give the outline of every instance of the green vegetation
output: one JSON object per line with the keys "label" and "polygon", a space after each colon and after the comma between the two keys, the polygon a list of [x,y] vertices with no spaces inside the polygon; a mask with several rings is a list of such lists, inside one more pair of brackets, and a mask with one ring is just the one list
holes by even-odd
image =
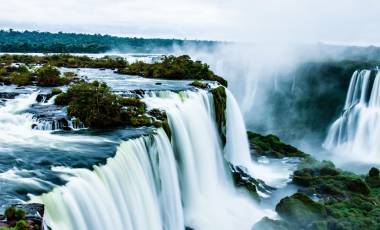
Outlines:
{"label": "green vegetation", "polygon": [[68,83],[68,79],[67,81],[66,78],[62,78],[60,77],[60,73],[58,69],[50,65],[45,64],[36,71],[37,79],[37,84],[38,86],[49,87],[64,85],[66,83]]}
{"label": "green vegetation", "polygon": [[7,31],[3,30],[0,30],[0,52],[53,53],[103,53],[107,51],[114,50],[125,52],[160,52],[173,50],[174,46],[181,47],[186,46],[210,49],[216,46],[217,42],[209,41],[183,40],[175,39],[149,39],[137,38],[119,37],[107,35],[93,34],[95,35],[86,34],[64,33],[61,32],[57,33],[30,31],[21,32],[12,30]]}
{"label": "green vegetation", "polygon": [[51,92],[52,95],[55,96],[53,95],[57,95],[63,92],[62,91],[60,88],[53,88]]}
{"label": "green vegetation", "polygon": [[250,145],[250,148],[254,150],[255,156],[266,156],[274,158],[295,157],[304,157],[308,155],[294,147],[290,145],[284,143],[276,136],[271,134],[265,136],[252,132],[248,131],[247,133]]}
{"label": "green vegetation", "polygon": [[156,63],[151,64],[142,62],[138,62],[130,64],[124,69],[119,69],[119,73],[131,75],[137,75],[149,78],[160,78],[174,80],[190,80],[194,79],[201,80],[209,80],[216,81],[225,86],[227,86],[227,81],[213,73],[208,65],[199,61],[194,61],[187,55],[177,57],[173,56],[167,56],[163,57],[161,61]]}
{"label": "green vegetation", "polygon": [[282,217],[288,221],[292,223],[296,223],[302,226],[306,226],[310,223],[315,221],[319,221],[327,215],[325,207],[323,205],[313,201],[307,196],[301,193],[296,193],[291,196],[283,198],[276,206],[276,212]]}
{"label": "green vegetation", "polygon": [[[279,228],[291,230],[302,229],[335,230],[345,230],[364,229],[375,230],[380,229],[380,223],[378,220],[380,216],[380,183],[379,170],[373,167],[366,176],[361,176],[345,171],[336,168],[332,162],[326,161],[320,162],[310,157],[306,157],[293,174],[293,183],[301,187],[300,192],[283,199],[277,204],[276,209],[277,213],[284,219],[280,221],[268,221],[268,219],[264,219],[257,224],[257,226],[268,225],[278,226]],[[309,196],[318,197],[317,201],[310,200]]]}
{"label": "green vegetation", "polygon": [[169,136],[170,138],[170,129],[168,129],[166,114],[158,110],[146,111],[146,105],[138,98],[132,97],[128,98],[124,98],[113,93],[109,87],[104,83],[100,83],[96,81],[89,83],[81,81],[70,86],[66,93],[60,93],[55,100],[55,105],[68,106],[67,110],[68,114],[77,118],[84,123],[86,127],[105,129],[120,126],[147,126],[154,125],[157,127],[163,127]]}
{"label": "green vegetation", "polygon": [[27,66],[23,64],[19,66],[12,66],[0,67],[0,82],[3,82],[5,84],[14,84],[20,86],[30,85],[35,84],[39,86],[46,87],[59,86],[64,85],[69,83],[73,79],[66,77],[60,77],[60,73],[58,69],[50,65],[46,64],[34,71],[27,67]]}
{"label": "green vegetation", "polygon": [[15,208],[14,206],[9,206],[5,211],[4,215],[6,219],[6,222],[7,226],[5,227],[0,227],[0,230],[39,230],[40,228],[39,226],[34,224],[32,221],[30,224],[26,218],[26,214],[24,210],[22,209]]}
{"label": "green vegetation", "polygon": [[107,56],[99,58],[93,58],[86,56],[80,56],[68,54],[42,55],[43,56],[27,55],[16,55],[6,54],[4,55],[0,55],[0,63],[3,63],[5,65],[10,65],[13,63],[35,64],[43,65],[47,64],[51,66],[57,67],[80,68],[105,68],[109,69],[124,68],[127,66],[127,62],[121,57]]}
{"label": "green vegetation", "polygon": [[287,157],[301,157],[302,161],[298,165],[292,176],[292,183],[300,187],[298,192],[290,196],[284,198],[276,205],[276,211],[282,220],[272,220],[268,218],[264,218],[253,227],[253,230],[269,229],[292,230],[352,230],[361,229],[376,230],[380,229],[380,189],[380,171],[376,168],[371,168],[366,176],[362,176],[336,168],[332,162],[328,161],[319,161],[289,145],[284,144],[276,137],[272,135],[264,136],[257,134],[248,132],[251,145],[251,149],[255,149],[258,152],[264,152],[264,154],[256,153],[258,154],[276,158]]}
{"label": "green vegetation", "polygon": [[22,86],[27,85],[32,81],[34,80],[33,74],[29,69],[28,67],[24,65],[14,66],[4,66],[0,65],[0,82],[7,85],[11,84],[15,84],[19,86]]}
{"label": "green vegetation", "polygon": [[216,88],[211,90],[212,95],[213,95],[215,111],[215,115],[218,131],[219,129],[219,134],[224,145],[226,142],[226,115],[227,101],[227,97],[224,86],[220,86]]}
{"label": "green vegetation", "polygon": [[68,115],[78,117],[87,127],[96,128],[109,128],[121,125],[122,123],[122,98],[112,93],[109,87],[104,83],[100,83],[96,81],[92,83],[87,83],[83,81],[71,86],[66,92],[59,95],[55,100],[55,104],[60,105],[68,105]]}
{"label": "green vegetation", "polygon": [[[172,80],[189,80],[198,79],[192,85],[206,89],[208,85],[203,83],[198,80],[207,80],[216,81],[225,86],[227,85],[227,81],[213,73],[210,69],[208,65],[201,62],[191,60],[189,56],[185,55],[177,57],[171,56],[165,57],[159,62],[151,64],[140,62],[130,64],[124,59],[120,57],[108,56],[97,58],[91,58],[87,56],[79,56],[66,54],[35,56],[27,55],[0,55],[0,65],[8,67],[0,67],[0,81],[10,80],[2,76],[9,76],[12,70],[8,70],[13,63],[22,63],[26,65],[44,65],[35,73],[38,77],[37,84],[41,86],[56,86],[69,83],[76,75],[74,72],[65,72],[63,78],[59,78],[59,72],[55,67],[80,68],[96,68],[117,69],[117,72],[123,74],[137,75],[149,78],[160,78]],[[29,75],[21,71],[17,71],[17,75],[12,83],[16,82],[21,85],[31,84],[32,79],[31,77],[32,73]],[[25,65],[24,69],[28,70]]]}

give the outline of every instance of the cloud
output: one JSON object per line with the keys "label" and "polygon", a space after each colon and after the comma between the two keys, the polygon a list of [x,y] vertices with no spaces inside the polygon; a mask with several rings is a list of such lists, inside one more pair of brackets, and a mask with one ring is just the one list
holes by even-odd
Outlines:
{"label": "cloud", "polygon": [[258,42],[323,42],[361,44],[380,44],[380,34],[376,31],[380,21],[380,15],[377,11],[380,6],[380,2],[375,0],[334,0],[238,0],[234,1],[220,0],[162,0],[158,1],[150,0],[49,0],[14,0],[10,1],[0,0],[0,27],[4,28],[31,29],[99,33],[107,33],[126,36],[164,37],[192,38]]}

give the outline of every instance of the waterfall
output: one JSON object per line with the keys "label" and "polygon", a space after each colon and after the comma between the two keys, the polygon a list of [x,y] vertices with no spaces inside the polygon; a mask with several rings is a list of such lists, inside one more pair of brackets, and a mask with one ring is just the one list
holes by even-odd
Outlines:
{"label": "waterfall", "polygon": [[266,182],[266,184],[270,185],[274,187],[282,187],[286,185],[293,171],[286,167],[276,168],[261,164],[258,164],[253,161],[250,154],[246,127],[245,126],[243,117],[239,109],[239,106],[232,93],[226,88],[227,101],[226,118],[226,134],[227,140],[226,144],[225,149],[226,158],[235,165],[239,166],[243,166],[252,177],[258,178]]}
{"label": "waterfall", "polygon": [[[359,71],[355,71],[352,76],[346,98],[344,108],[342,114],[331,126],[327,136],[323,144],[324,148],[339,154],[341,153],[345,155],[345,158],[353,158],[362,161],[380,161],[380,142],[378,141],[380,136],[380,72],[372,70],[363,70]],[[365,156],[361,154],[365,152]]]}
{"label": "waterfall", "polygon": [[[173,135],[172,139],[174,152],[180,167],[179,171],[186,224],[195,229],[250,229],[255,221],[257,221],[265,212],[260,211],[250,199],[235,189],[229,172],[226,168],[224,162],[223,153],[214,117],[214,105],[212,95],[204,91],[194,92],[186,91],[178,94],[170,92],[160,92],[143,100],[150,106],[156,108],[164,108],[168,115],[170,124]],[[246,139],[246,134],[237,133],[236,138]],[[238,139],[226,140],[232,142]],[[248,152],[248,143],[245,151]]]}
{"label": "waterfall", "polygon": [[[233,183],[232,178],[224,159],[224,153],[215,123],[213,98],[211,94],[205,91],[193,92],[189,91],[177,93],[166,91],[147,94],[143,100],[150,108],[159,108],[166,111],[172,134],[171,143],[161,128],[154,134],[123,142],[118,148],[117,153],[113,158],[109,158],[104,166],[95,166],[93,171],[85,169],[64,169],[74,175],[65,186],[59,187],[48,193],[33,199],[46,205],[46,214],[45,218],[48,225],[55,229],[159,229],[172,230],[185,229],[185,226],[195,229],[250,229],[254,223],[268,213],[258,208],[252,199],[245,191],[236,189]],[[243,152],[249,154],[248,149]],[[232,156],[232,151],[227,154]],[[241,138],[247,138],[244,134]]]}
{"label": "waterfall", "polygon": [[56,188],[51,192],[34,199],[45,204],[46,209],[45,220],[52,229],[100,230],[111,229],[184,229],[183,217],[174,155],[171,149],[170,143],[163,130],[159,129],[156,135],[143,137],[123,142],[118,148],[115,157],[109,158],[104,166],[95,166],[93,171],[85,169],[72,169],[66,170],[74,175],[65,186]]}

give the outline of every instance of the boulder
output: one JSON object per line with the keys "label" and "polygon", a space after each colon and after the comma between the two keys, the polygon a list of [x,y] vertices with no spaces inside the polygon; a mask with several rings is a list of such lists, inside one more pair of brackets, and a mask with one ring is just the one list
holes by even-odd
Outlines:
{"label": "boulder", "polygon": [[283,218],[290,222],[300,226],[305,226],[310,223],[323,219],[326,215],[326,211],[325,207],[321,204],[315,202],[307,196],[301,193],[296,193],[291,196],[283,198],[277,205],[276,208],[277,213]]}

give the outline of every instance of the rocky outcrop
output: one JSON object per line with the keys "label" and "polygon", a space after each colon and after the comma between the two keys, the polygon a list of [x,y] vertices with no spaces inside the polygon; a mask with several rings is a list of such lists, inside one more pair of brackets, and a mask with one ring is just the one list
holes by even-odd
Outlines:
{"label": "rocky outcrop", "polygon": [[308,155],[294,147],[290,145],[283,143],[277,136],[270,134],[265,136],[252,132],[248,131],[247,133],[251,150],[251,154],[255,157],[265,156],[273,158],[296,157],[304,158]]}

